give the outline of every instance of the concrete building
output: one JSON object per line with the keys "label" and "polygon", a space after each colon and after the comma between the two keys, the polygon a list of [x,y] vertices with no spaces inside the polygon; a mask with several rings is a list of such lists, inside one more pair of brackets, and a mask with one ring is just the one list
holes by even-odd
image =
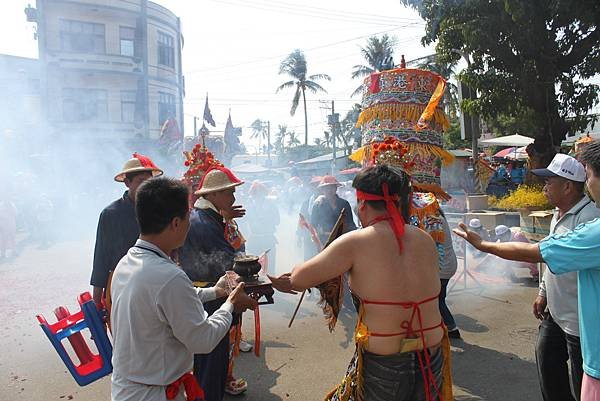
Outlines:
{"label": "concrete building", "polygon": [[174,118],[183,133],[183,106],[184,84],[181,65],[181,51],[183,43],[179,18],[166,8],[146,0],[36,0],[36,8],[25,9],[28,21],[37,23],[37,36],[39,50],[41,102],[50,134],[72,139],[109,141],[154,140],[159,137],[162,124],[169,118]]}
{"label": "concrete building", "polygon": [[0,134],[4,137],[21,138],[38,130],[41,119],[40,86],[39,60],[28,58],[1,54],[0,59],[0,101]]}

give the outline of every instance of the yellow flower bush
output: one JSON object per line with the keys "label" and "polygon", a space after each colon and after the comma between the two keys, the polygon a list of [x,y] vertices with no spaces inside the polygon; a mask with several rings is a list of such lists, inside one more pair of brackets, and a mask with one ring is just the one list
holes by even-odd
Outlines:
{"label": "yellow flower bush", "polygon": [[517,189],[506,196],[501,198],[497,198],[493,196],[488,197],[488,201],[491,206],[499,209],[512,210],[517,210],[526,208],[545,209],[550,209],[551,207],[543,193],[541,186],[530,185],[520,185]]}

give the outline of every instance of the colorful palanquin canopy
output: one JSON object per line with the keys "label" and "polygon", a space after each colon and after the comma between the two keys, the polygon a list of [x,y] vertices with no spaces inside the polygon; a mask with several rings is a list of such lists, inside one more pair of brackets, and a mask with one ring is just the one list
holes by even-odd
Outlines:
{"label": "colorful palanquin canopy", "polygon": [[[439,103],[443,96],[446,84],[445,79],[439,75],[430,71],[416,69],[398,68],[372,74],[364,80],[365,91],[362,100],[363,109],[356,124],[362,131],[363,146],[352,155],[351,159],[364,165],[383,163],[401,166],[411,177],[411,183],[414,190],[411,205],[411,223],[426,230],[437,243],[439,250],[444,239],[444,229],[438,199],[448,200],[450,196],[441,188],[441,166],[450,164],[455,157],[443,148],[443,132],[449,128],[448,118]],[[372,156],[383,146],[397,141],[407,149],[401,163],[395,163],[392,157],[388,161],[378,160]]]}
{"label": "colorful palanquin canopy", "polygon": [[410,160],[414,165],[411,170],[412,183],[415,190],[434,193],[439,198],[446,199],[450,198],[441,187],[440,173],[442,165],[447,165],[453,161],[453,155],[443,149],[443,139],[442,134],[449,126],[448,118],[439,104],[447,82],[439,75],[427,70],[399,68],[372,74],[364,80],[365,90],[362,101],[363,109],[357,121],[357,127],[361,127],[364,146],[351,156],[352,160],[363,163],[368,159],[373,144],[383,141],[385,137],[394,137],[407,147],[410,155]]}

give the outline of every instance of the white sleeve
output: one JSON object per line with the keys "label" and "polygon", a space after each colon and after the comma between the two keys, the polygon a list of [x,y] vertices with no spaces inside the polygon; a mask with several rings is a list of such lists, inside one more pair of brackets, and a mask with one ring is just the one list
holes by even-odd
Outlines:
{"label": "white sleeve", "polygon": [[175,337],[185,345],[191,353],[210,353],[228,332],[232,322],[233,305],[229,302],[225,302],[221,307],[210,316],[208,316],[202,305],[200,293],[196,291],[191,282],[182,271],[166,283],[159,291],[156,297],[158,312],[161,320],[167,323],[171,328]]}
{"label": "white sleeve", "polygon": [[197,288],[195,289],[201,302],[206,302],[214,300],[218,297],[216,295],[216,291],[215,287],[210,287],[206,288]]}
{"label": "white sleeve", "polygon": [[540,281],[539,286],[539,290],[538,295],[543,297],[546,298],[546,284],[545,282],[546,278],[547,273],[548,275],[548,270],[547,267],[544,271],[542,278]]}

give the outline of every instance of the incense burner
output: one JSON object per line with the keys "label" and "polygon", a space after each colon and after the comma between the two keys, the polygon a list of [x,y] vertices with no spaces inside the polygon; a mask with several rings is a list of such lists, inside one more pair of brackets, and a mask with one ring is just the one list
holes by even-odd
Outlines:
{"label": "incense burner", "polygon": [[241,256],[234,259],[233,271],[238,274],[243,281],[248,281],[256,279],[257,275],[261,269],[258,256],[248,255],[246,256]]}
{"label": "incense burner", "polygon": [[[271,281],[266,274],[259,274],[262,267],[257,256],[251,255],[237,257],[234,259],[233,272],[227,272],[231,282],[232,288],[239,282],[244,282],[246,293],[259,301],[259,304],[274,304],[273,298],[274,292]],[[261,297],[265,297],[265,301],[260,301]],[[231,274],[235,276],[234,278]]]}

